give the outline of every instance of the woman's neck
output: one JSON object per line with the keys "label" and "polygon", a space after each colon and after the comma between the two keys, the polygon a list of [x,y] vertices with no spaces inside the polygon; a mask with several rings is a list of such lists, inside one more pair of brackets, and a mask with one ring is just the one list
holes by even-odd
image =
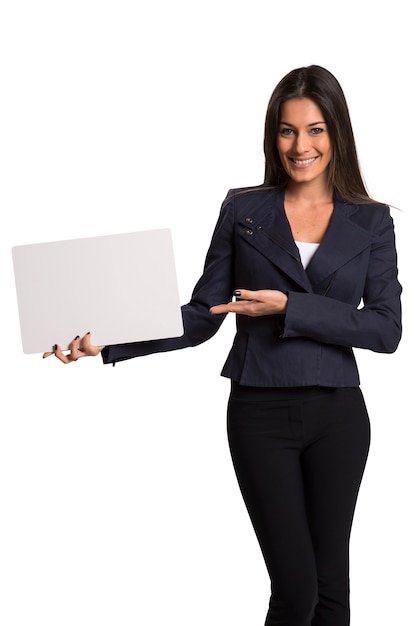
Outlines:
{"label": "woman's neck", "polygon": [[334,206],[333,201],[333,195],[329,189],[317,186],[314,188],[300,185],[289,185],[285,191],[284,202],[284,208],[294,239],[298,241],[312,243],[320,243],[323,239],[328,228],[333,211]]}
{"label": "woman's neck", "polygon": [[308,208],[333,203],[333,190],[327,186],[310,184],[300,184],[289,182],[285,190],[285,202]]}

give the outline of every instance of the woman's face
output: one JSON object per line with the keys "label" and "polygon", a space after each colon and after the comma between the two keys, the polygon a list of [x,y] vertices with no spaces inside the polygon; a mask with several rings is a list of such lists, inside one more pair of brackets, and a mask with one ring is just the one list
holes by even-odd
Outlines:
{"label": "woman's face", "polygon": [[309,183],[313,182],[322,183],[326,187],[328,183],[327,171],[332,155],[332,147],[326,123],[320,108],[309,98],[298,98],[285,101],[281,107],[281,119],[277,139],[277,148],[282,164],[292,181],[296,183]]}

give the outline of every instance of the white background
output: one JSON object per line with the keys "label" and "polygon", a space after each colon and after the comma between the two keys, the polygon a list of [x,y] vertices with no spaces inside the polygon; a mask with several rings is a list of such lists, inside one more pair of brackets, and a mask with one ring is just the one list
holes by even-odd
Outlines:
{"label": "white background", "polygon": [[[100,359],[84,359],[66,368],[56,360],[22,353],[11,256],[12,245],[169,226],[173,234],[182,302],[186,302],[198,277],[221,203],[229,188],[263,182],[263,124],[267,101],[278,80],[292,68],[313,63],[324,65],[338,77],[348,99],[362,168],[372,196],[393,205],[404,299],[404,336],[395,355],[358,354],[363,388],[371,418],[374,439],[359,500],[351,544],[352,626],[415,624],[415,459],[416,413],[411,394],[415,381],[412,265],[416,264],[415,205],[415,37],[411,2],[328,3],[217,0],[207,3],[185,1],[81,0],[4,0],[0,10],[0,152],[2,352],[1,367],[0,470],[0,619],[1,626],[126,626],[176,624],[183,626],[254,626],[263,624],[269,593],[269,581],[235,481],[226,442],[225,421],[228,382],[218,375],[233,337],[234,321],[231,315],[215,338],[198,348],[103,367]],[[68,292],[68,307],[78,295]]]}

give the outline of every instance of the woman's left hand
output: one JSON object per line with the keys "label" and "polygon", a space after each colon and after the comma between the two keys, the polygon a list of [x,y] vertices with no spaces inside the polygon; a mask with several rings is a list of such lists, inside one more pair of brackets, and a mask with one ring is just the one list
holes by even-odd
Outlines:
{"label": "woman's left hand", "polygon": [[256,291],[241,289],[237,289],[233,294],[237,299],[226,304],[217,305],[210,308],[211,314],[219,314],[231,312],[246,315],[253,317],[278,314],[283,314],[286,310],[288,298],[286,294],[278,290],[256,290]]}

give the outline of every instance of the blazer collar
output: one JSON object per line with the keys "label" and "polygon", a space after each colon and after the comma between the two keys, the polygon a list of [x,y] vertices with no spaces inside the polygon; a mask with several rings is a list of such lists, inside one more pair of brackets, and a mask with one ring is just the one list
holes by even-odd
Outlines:
{"label": "blazer collar", "polygon": [[[299,286],[307,291],[324,292],[329,280],[337,270],[362,251],[371,245],[372,239],[370,233],[353,221],[352,217],[358,210],[359,206],[346,203],[335,194],[334,209],[327,232],[306,270],[302,266],[298,248],[292,235],[291,229],[284,210],[284,189],[266,191],[268,195],[263,203],[253,211],[253,215],[243,215],[241,224],[246,227],[242,232],[248,242],[256,248]],[[248,230],[248,219],[252,227]],[[250,238],[246,235],[251,232]]]}

